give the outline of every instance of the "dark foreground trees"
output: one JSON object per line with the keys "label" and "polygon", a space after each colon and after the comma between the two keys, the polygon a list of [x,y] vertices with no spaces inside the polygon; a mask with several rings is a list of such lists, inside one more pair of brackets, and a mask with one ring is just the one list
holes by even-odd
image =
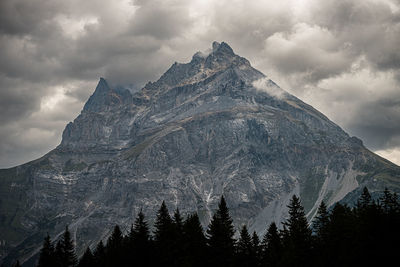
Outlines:
{"label": "dark foreground trees", "polygon": [[224,266],[262,266],[275,267],[298,266],[388,266],[392,261],[396,262],[400,235],[400,206],[397,195],[386,190],[380,199],[374,201],[366,188],[354,209],[340,203],[329,209],[322,201],[311,228],[306,218],[305,212],[298,197],[293,196],[288,207],[289,215],[280,230],[275,222],[270,224],[261,240],[255,232],[251,236],[246,226],[242,226],[235,239],[235,230],[226,201],[223,196],[205,234],[196,212],[183,218],[178,210],[171,216],[164,201],[158,211],[152,235],[144,214],[140,211],[129,232],[125,236],[116,225],[104,246],[101,240],[94,249],[87,248],[78,263],[70,232],[67,228],[55,247],[49,236],[45,237],[37,266],[43,267],[52,266],[77,266],[81,267],[104,266]]}

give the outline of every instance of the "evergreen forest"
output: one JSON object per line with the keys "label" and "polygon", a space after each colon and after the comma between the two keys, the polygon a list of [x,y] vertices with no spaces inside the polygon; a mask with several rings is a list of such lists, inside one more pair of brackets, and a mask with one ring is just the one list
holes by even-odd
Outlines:
{"label": "evergreen forest", "polygon": [[[226,201],[222,196],[218,207],[205,231],[196,212],[183,218],[178,209],[171,215],[164,201],[158,210],[153,228],[151,229],[143,213],[139,212],[129,232],[124,235],[117,224],[107,240],[99,242],[96,247],[88,248],[79,259],[76,254],[74,244],[68,226],[58,242],[53,242],[49,236],[45,236],[37,266],[42,267],[58,266],[62,267],[167,266],[216,266],[229,267],[266,266],[270,267],[301,266],[393,266],[393,262],[398,262],[400,227],[400,205],[397,194],[385,190],[379,199],[372,199],[368,189],[364,188],[363,192],[354,208],[338,203],[329,208],[322,202],[316,215],[312,222],[308,222],[299,198],[295,194],[288,205],[289,215],[281,227],[274,223],[268,224],[266,233],[259,237],[256,232],[250,233],[245,224],[239,229],[235,229]],[[19,266],[18,261],[14,266]]]}

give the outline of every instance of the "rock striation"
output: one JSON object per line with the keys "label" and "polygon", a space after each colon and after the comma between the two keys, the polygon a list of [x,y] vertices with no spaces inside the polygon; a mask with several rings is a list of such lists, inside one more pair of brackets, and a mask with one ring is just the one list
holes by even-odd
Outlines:
{"label": "rock striation", "polygon": [[310,220],[323,199],[329,206],[339,201],[351,203],[357,198],[362,187],[366,186],[374,193],[379,193],[386,187],[399,193],[400,168],[366,149],[358,138],[352,137],[318,111],[282,89],[266,76],[252,67],[248,60],[235,54],[229,44],[214,42],[208,54],[197,52],[187,64],[174,63],[156,82],[150,82],[136,94],[120,87],[112,87],[102,78],[78,117],[66,126],[59,146],[41,158],[14,168],[0,170],[0,251],[2,259],[6,264],[17,258],[31,265],[47,232],[53,237],[59,236],[67,223],[72,232],[79,252],[107,237],[114,224],[119,224],[124,230],[129,228],[141,208],[151,221],[163,199],[171,210],[178,207],[183,214],[196,211],[206,226],[222,194],[225,196],[236,225],[246,224],[261,235],[271,221],[282,222],[286,215],[286,206],[292,194],[300,195]]}

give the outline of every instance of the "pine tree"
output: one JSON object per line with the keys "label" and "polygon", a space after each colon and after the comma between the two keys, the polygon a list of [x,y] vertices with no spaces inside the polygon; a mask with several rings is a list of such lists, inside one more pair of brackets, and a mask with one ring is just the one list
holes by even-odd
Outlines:
{"label": "pine tree", "polygon": [[142,211],[143,210],[140,210],[133,226],[130,233],[130,238],[137,244],[145,244],[149,241],[150,237],[150,233],[149,229],[148,224]]}
{"label": "pine tree", "polygon": [[43,245],[41,250],[40,253],[38,264],[38,267],[51,267],[55,265],[55,249],[51,242],[50,236],[47,233],[47,235],[44,239]]}
{"label": "pine tree", "polygon": [[174,213],[173,220],[173,222],[175,226],[177,232],[181,233],[182,231],[183,223],[183,219],[178,208],[177,208]]}
{"label": "pine tree", "polygon": [[202,227],[197,213],[195,213],[188,216],[184,222],[183,227],[183,242],[182,246],[183,250],[183,266],[198,266],[198,267],[206,265],[206,258],[207,252],[206,239],[204,235]]}
{"label": "pine tree", "polygon": [[[330,222],[329,231],[328,245],[327,249],[329,253],[327,253],[325,261],[327,266],[358,266],[359,261],[353,261],[354,257],[353,255],[357,247],[357,236],[356,230],[358,226],[354,212],[346,205],[336,203],[333,208],[331,213],[329,217]],[[331,253],[333,250],[335,253]]]}
{"label": "pine tree", "polygon": [[379,225],[382,217],[382,210],[378,203],[372,199],[371,195],[365,186],[361,195],[354,210],[356,215],[357,225],[356,233],[357,235],[356,237],[358,241],[357,247],[354,248],[354,254],[358,254],[360,259],[360,264],[372,264],[374,265],[379,264],[379,260],[374,256],[376,252],[380,250],[382,246],[375,241],[379,240],[381,237],[381,230]]}
{"label": "pine tree", "polygon": [[118,266],[121,265],[124,260],[123,255],[122,257],[123,252],[124,238],[121,231],[119,226],[117,225],[116,224],[111,235],[108,239],[107,241],[106,248],[106,261],[108,265],[114,265]]}
{"label": "pine tree", "polygon": [[254,249],[253,247],[253,243],[250,235],[248,232],[246,225],[244,225],[241,230],[239,239],[237,243],[237,247],[236,251],[237,257],[237,266],[255,266],[256,262]]}
{"label": "pine tree", "polygon": [[155,225],[154,237],[155,241],[156,242],[160,244],[167,244],[170,240],[171,231],[173,223],[173,222],[169,214],[168,208],[167,207],[164,201],[163,201],[159,210],[158,209]]}
{"label": "pine tree", "polygon": [[85,252],[79,261],[78,267],[94,267],[96,266],[95,261],[95,259],[92,253],[92,252],[88,246]]}
{"label": "pine tree", "polygon": [[123,241],[123,236],[119,226],[117,225],[116,224],[111,235],[108,239],[106,247],[106,250],[112,251],[110,250],[115,250],[119,249],[122,245]]}
{"label": "pine tree", "polygon": [[369,207],[372,203],[372,199],[368,189],[366,188],[368,187],[364,187],[363,190],[362,194],[361,194],[360,198],[357,203],[357,207],[359,210],[363,210]]}
{"label": "pine tree", "polygon": [[260,265],[261,257],[261,251],[260,240],[256,232],[257,231],[254,231],[252,237],[252,243],[253,247],[254,255],[256,262],[255,266],[259,266]]}
{"label": "pine tree", "polygon": [[313,223],[313,228],[315,235],[316,233],[315,240],[315,255],[316,253],[315,259],[319,266],[326,266],[329,264],[327,261],[331,252],[327,248],[329,240],[329,230],[330,224],[329,213],[326,206],[323,200],[320,205]]}
{"label": "pine tree", "polygon": [[309,261],[312,245],[311,229],[308,226],[308,222],[303,208],[300,202],[300,199],[294,194],[288,206],[289,210],[289,218],[284,224],[287,229],[284,239],[284,248],[285,254],[284,256],[285,264],[289,266],[305,266],[309,265],[308,259]]}
{"label": "pine tree", "polygon": [[234,253],[234,246],[235,242],[234,235],[234,229],[233,222],[229,214],[229,210],[227,207],[224,197],[222,196],[219,204],[218,209],[213,216],[209,226],[207,230],[207,234],[208,244],[211,250],[212,256],[211,255],[212,264],[216,266],[232,266],[233,263],[232,260]]}
{"label": "pine tree", "polygon": [[376,252],[377,256],[380,255],[381,261],[381,266],[390,266],[392,262],[397,262],[398,245],[397,245],[400,238],[400,204],[396,193],[392,193],[385,187],[384,194],[380,199],[382,207],[382,214],[380,222],[380,228],[379,235],[380,239],[379,246],[379,251]]}
{"label": "pine tree", "polygon": [[61,239],[57,242],[55,256],[56,254],[57,262],[58,266],[63,267],[71,267],[76,266],[77,262],[77,257],[75,253],[75,247],[69,231],[68,227],[67,225],[63,235]]}
{"label": "pine tree", "polygon": [[106,266],[106,259],[107,261],[106,250],[104,244],[102,240],[100,240],[94,251],[93,256],[94,254],[94,259],[96,266],[102,267]]}
{"label": "pine tree", "polygon": [[173,221],[170,216],[166,205],[164,201],[163,201],[160,208],[157,213],[156,221],[154,225],[155,226],[154,237],[154,241],[156,252],[158,256],[157,258],[158,262],[156,265],[162,265],[166,266],[168,265],[172,265],[175,260],[173,256],[174,247],[170,245],[174,238],[174,226]]}
{"label": "pine tree", "polygon": [[128,252],[130,257],[130,263],[139,266],[150,266],[151,262],[151,248],[150,233],[149,229],[148,224],[141,209],[132,227],[128,238],[129,238]]}
{"label": "pine tree", "polygon": [[327,208],[324,202],[322,201],[320,205],[313,223],[313,228],[317,237],[319,241],[323,243],[327,241],[328,236],[329,218],[329,214],[327,210]]}
{"label": "pine tree", "polygon": [[382,205],[383,210],[385,214],[393,214],[400,213],[400,203],[399,203],[397,194],[395,193],[392,194],[387,188],[385,188],[384,193],[384,195],[380,198],[380,202]]}
{"label": "pine tree", "polygon": [[273,221],[268,228],[268,229],[263,238],[261,246],[262,255],[261,258],[262,266],[269,266],[273,267],[278,266],[279,262],[281,261],[282,251],[282,241],[278,231],[278,229],[275,223]]}
{"label": "pine tree", "polygon": [[170,255],[174,258],[173,263],[174,266],[181,266],[184,259],[184,256],[182,255],[183,245],[183,219],[178,208],[176,208],[176,209],[173,216],[173,233],[174,237],[171,243],[172,250]]}

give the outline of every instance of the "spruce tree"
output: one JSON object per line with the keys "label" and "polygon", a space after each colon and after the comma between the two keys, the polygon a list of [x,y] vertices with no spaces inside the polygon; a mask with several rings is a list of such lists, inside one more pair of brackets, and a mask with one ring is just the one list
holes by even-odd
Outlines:
{"label": "spruce tree", "polygon": [[363,211],[369,207],[372,203],[372,199],[368,189],[366,188],[368,187],[364,187],[363,190],[363,191],[358,201],[357,202],[357,208],[359,211]]}
{"label": "spruce tree", "polygon": [[313,222],[313,228],[315,235],[315,255],[317,265],[321,266],[325,266],[329,264],[327,261],[331,252],[328,248],[329,236],[329,230],[330,224],[329,213],[326,206],[324,202],[322,201],[317,212],[317,214]]}
{"label": "spruce tree", "polygon": [[171,245],[172,249],[171,253],[174,260],[173,263],[174,266],[181,266],[184,259],[184,256],[182,255],[183,245],[183,219],[178,208],[176,208],[176,209],[173,216],[173,233],[174,237],[171,241]]}
{"label": "spruce tree", "polygon": [[169,243],[171,235],[171,231],[173,226],[173,222],[169,214],[168,208],[167,207],[164,201],[163,201],[157,213],[156,221],[154,225],[155,227],[154,236],[155,242],[156,242],[161,245],[166,245]]}
{"label": "spruce tree", "polygon": [[182,266],[206,266],[207,252],[206,239],[204,235],[202,227],[197,213],[195,213],[188,216],[184,222],[183,227],[183,242],[182,246],[183,262]]}
{"label": "spruce tree", "polygon": [[386,188],[382,197],[380,198],[380,202],[382,206],[382,214],[380,222],[380,233],[379,251],[375,253],[377,253],[383,261],[381,261],[381,266],[390,266],[392,262],[397,262],[398,245],[397,245],[400,239],[400,204],[396,193],[392,193]]}
{"label": "spruce tree", "polygon": [[357,261],[353,261],[354,257],[352,256],[357,249],[357,235],[356,231],[358,226],[354,212],[346,205],[336,203],[334,206],[330,215],[329,238],[327,250],[330,252],[335,251],[335,253],[327,253],[326,258],[326,266],[359,266]]}
{"label": "spruce tree", "polygon": [[380,198],[380,202],[382,206],[384,213],[388,215],[389,214],[393,214],[400,213],[400,203],[399,203],[397,194],[395,193],[392,194],[387,188],[385,188],[383,196]]}
{"label": "spruce tree", "polygon": [[43,245],[41,250],[40,253],[38,264],[37,266],[40,267],[50,267],[55,266],[56,262],[55,261],[55,249],[53,245],[52,244],[49,234],[47,234],[47,235],[44,239]]}
{"label": "spruce tree", "polygon": [[324,202],[322,201],[320,205],[313,223],[313,228],[318,240],[323,243],[327,241],[328,236],[329,218],[329,214],[327,210],[327,208]]}
{"label": "spruce tree", "polygon": [[284,225],[287,229],[284,238],[284,249],[285,253],[283,258],[286,265],[293,266],[305,266],[309,265],[309,262],[312,245],[312,240],[311,231],[308,226],[308,222],[305,214],[304,209],[301,204],[300,199],[294,194],[288,206],[289,210],[289,217]]}
{"label": "spruce tree", "polygon": [[92,253],[92,252],[88,246],[85,252],[79,261],[78,267],[94,267],[96,266],[95,259]]}
{"label": "spruce tree", "polygon": [[282,241],[276,225],[273,221],[268,228],[268,229],[263,238],[261,245],[261,254],[262,252],[261,258],[262,266],[269,266],[274,267],[278,266],[278,265],[281,260],[282,254],[283,253],[282,248]]}
{"label": "spruce tree", "polygon": [[212,255],[211,256],[212,264],[216,266],[232,266],[233,262],[232,260],[234,253],[234,247],[235,243],[234,234],[234,229],[233,222],[229,214],[229,210],[226,204],[224,197],[222,196],[219,204],[218,209],[213,216],[211,221],[207,230],[207,234],[208,244],[211,250]]}
{"label": "spruce tree", "polygon": [[102,240],[100,240],[95,249],[93,255],[94,255],[94,259],[96,266],[102,267],[106,266],[106,250],[104,244]]}
{"label": "spruce tree", "polygon": [[173,256],[174,247],[170,245],[172,244],[174,239],[174,226],[172,218],[170,217],[168,209],[164,201],[163,201],[160,208],[157,213],[156,221],[154,225],[155,226],[154,237],[154,241],[156,252],[158,256],[157,258],[158,262],[157,265],[162,265],[166,266],[168,265],[172,265],[175,260]]}
{"label": "spruce tree", "polygon": [[107,241],[106,248],[106,263],[109,265],[114,265],[118,266],[122,264],[124,260],[123,255],[124,238],[119,226],[117,225],[116,224],[111,235],[108,239]]}
{"label": "spruce tree", "polygon": [[63,267],[71,267],[76,266],[77,262],[77,257],[75,253],[75,247],[69,231],[68,227],[67,225],[63,235],[61,239],[57,242],[55,256],[56,254],[56,259],[58,266]]}
{"label": "spruce tree", "polygon": [[141,209],[130,232],[129,237],[128,254],[129,252],[130,263],[139,266],[150,266],[151,262],[151,248],[150,233],[149,229],[148,224]]}
{"label": "spruce tree", "polygon": [[108,239],[107,241],[106,250],[110,251],[119,249],[122,246],[123,242],[123,235],[118,225],[115,225],[115,226],[111,235]]}
{"label": "spruce tree", "polygon": [[150,233],[149,229],[148,224],[142,211],[143,210],[140,210],[133,226],[130,233],[130,237],[133,241],[135,243],[138,245],[143,245],[147,243],[149,241],[150,237]]}
{"label": "spruce tree", "polygon": [[175,226],[177,232],[181,233],[182,231],[183,223],[183,219],[178,208],[177,208],[174,213],[173,220],[173,222]]}
{"label": "spruce tree", "polygon": [[252,241],[254,256],[256,260],[256,266],[258,266],[260,265],[261,257],[261,251],[260,240],[256,232],[257,231],[254,231],[252,237]]}
{"label": "spruce tree", "polygon": [[365,186],[361,195],[357,203],[355,210],[357,225],[356,234],[357,234],[356,238],[358,241],[357,247],[354,248],[354,254],[358,254],[360,264],[371,264],[375,265],[379,264],[379,260],[375,257],[375,253],[381,249],[382,245],[377,242],[381,237],[381,229],[379,225],[383,214],[381,208],[377,202],[373,200],[367,188]]}
{"label": "spruce tree", "polygon": [[243,225],[243,226],[240,232],[240,236],[238,241],[237,243],[236,250],[237,266],[255,266],[256,264],[255,253],[252,240],[250,235],[248,232],[246,225]]}

